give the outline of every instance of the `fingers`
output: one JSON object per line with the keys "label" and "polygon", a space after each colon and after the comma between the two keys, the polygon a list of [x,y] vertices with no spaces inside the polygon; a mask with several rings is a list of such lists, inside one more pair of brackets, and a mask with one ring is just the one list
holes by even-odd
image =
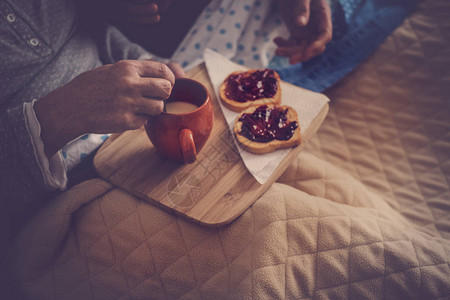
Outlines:
{"label": "fingers", "polygon": [[[279,37],[278,37],[274,39],[274,41],[278,46],[278,47],[275,52],[276,55],[280,56],[289,57],[290,59],[290,62],[292,65],[293,61],[297,61],[303,57],[303,54],[307,46],[306,41],[287,40],[283,38]],[[291,59],[294,55],[295,56],[295,60]]]}
{"label": "fingers", "polygon": [[332,37],[332,28],[331,13],[329,5],[327,4],[325,0],[320,0],[321,3],[319,7],[318,15],[321,15],[317,24],[316,37],[313,39],[311,41],[305,50],[304,59],[305,61],[323,53],[325,50],[327,44],[331,41]]}
{"label": "fingers", "polygon": [[293,46],[289,46],[280,47],[276,49],[275,54],[280,56],[289,57],[290,61],[289,60],[290,64],[294,64],[306,61],[316,56],[321,54],[325,51],[326,47],[325,39],[321,39],[315,41],[311,43],[307,41],[303,41],[297,42],[297,44]]}
{"label": "fingers", "polygon": [[169,81],[165,79],[159,78],[139,78],[135,86],[140,90],[142,96],[161,100],[165,100],[170,96],[172,89],[173,84]]}
{"label": "fingers", "polygon": [[302,52],[306,51],[305,50],[308,46],[308,42],[304,40],[302,41],[294,41],[293,45],[289,44],[286,44],[286,46],[282,46],[277,48],[275,52],[276,54],[280,56],[289,57],[295,54]]}
{"label": "fingers", "polygon": [[324,40],[328,39],[328,40],[324,42],[328,43],[331,39],[332,35],[332,24],[331,9],[327,1],[328,0],[317,0],[317,2],[316,7],[313,8],[318,20],[317,25],[317,31],[322,35]]}
{"label": "fingers", "polygon": [[312,44],[305,50],[304,55],[304,61],[308,60],[323,53],[325,51],[326,47],[327,46],[319,42],[317,42]]}
{"label": "fingers", "polygon": [[149,115],[153,116],[158,115],[163,112],[164,104],[163,100],[153,99],[149,98],[140,96],[140,97],[135,96],[128,98],[124,99],[119,109],[115,110],[115,112],[110,114],[114,116],[113,121],[114,127],[116,127],[118,132],[132,129],[136,129],[144,125],[145,122]]}
{"label": "fingers", "polygon": [[149,24],[156,23],[160,21],[159,8],[157,4],[153,2],[145,3],[136,3],[125,1],[120,1],[118,5],[119,12],[118,13],[122,15],[125,20],[131,23],[145,24]]}
{"label": "fingers", "polygon": [[155,115],[161,113],[163,106],[163,100],[167,99],[170,95],[175,81],[175,76],[168,66],[163,63],[152,61],[146,61],[124,60],[107,67],[111,70],[114,79],[109,80],[109,84],[115,88],[116,97],[119,97],[121,110],[134,113]]}
{"label": "fingers", "polygon": [[292,40],[288,40],[281,37],[277,37],[274,39],[274,43],[279,47],[291,47],[296,45],[297,43],[297,41]]}
{"label": "fingers", "polygon": [[120,127],[128,129],[135,129],[141,127],[145,122],[149,115],[154,116],[159,115],[163,110],[164,106],[164,102],[161,100],[145,98],[144,96],[139,98],[133,98],[132,103],[129,110],[123,111],[116,116],[116,119],[121,126]]}
{"label": "fingers", "polygon": [[134,99],[135,103],[135,113],[138,115],[156,115],[160,114],[163,110],[164,106],[164,101],[156,99],[141,97],[142,98],[138,98]]}
{"label": "fingers", "polygon": [[126,14],[133,15],[137,15],[156,14],[158,11],[158,6],[157,4],[152,2],[146,3],[137,3],[120,1],[119,4],[119,8],[123,10],[121,11]]}
{"label": "fingers", "polygon": [[135,16],[126,16],[125,19],[127,22],[135,24],[144,24],[144,25],[148,24],[152,24],[157,23],[159,22],[161,18],[160,15],[156,14],[157,15],[153,15]]}
{"label": "fingers", "polygon": [[142,114],[131,114],[127,115],[124,115],[122,121],[123,121],[123,125],[128,129],[125,130],[132,130],[137,129],[143,126],[145,123],[148,117],[148,115]]}
{"label": "fingers", "polygon": [[325,49],[327,44],[331,41],[331,36],[332,38],[331,32],[322,32],[317,38],[316,40],[310,43],[306,50],[307,53],[312,57],[320,54],[324,52]]}
{"label": "fingers", "polygon": [[163,12],[167,11],[167,10],[169,7],[172,1],[173,0],[155,0],[158,6],[158,8],[159,12]]}
{"label": "fingers", "polygon": [[305,25],[309,22],[310,14],[310,4],[311,0],[296,0],[292,1],[292,7],[291,7],[293,15],[293,19],[294,25],[301,26],[307,26]]}
{"label": "fingers", "polygon": [[292,12],[298,17],[295,21],[297,25],[302,24],[301,17],[307,15],[307,23],[302,27],[297,27],[296,30],[291,30],[291,39],[287,40],[281,37],[274,38],[274,41],[278,47],[275,54],[281,56],[288,57],[291,64],[303,62],[323,53],[327,44],[331,41],[332,35],[332,26],[330,6],[326,0],[298,0],[292,2]]}
{"label": "fingers", "polygon": [[147,60],[149,61],[136,61],[137,71],[139,75],[139,76],[143,77],[156,78],[160,78],[168,80],[171,83],[172,87],[175,83],[175,76],[171,69],[165,64],[163,63]]}
{"label": "fingers", "polygon": [[280,56],[289,57],[290,64],[294,64],[306,61],[314,57],[323,53],[326,49],[326,45],[319,41],[317,41],[310,44],[305,42],[301,42],[301,43],[295,46],[289,47],[280,47],[276,50],[275,54]]}

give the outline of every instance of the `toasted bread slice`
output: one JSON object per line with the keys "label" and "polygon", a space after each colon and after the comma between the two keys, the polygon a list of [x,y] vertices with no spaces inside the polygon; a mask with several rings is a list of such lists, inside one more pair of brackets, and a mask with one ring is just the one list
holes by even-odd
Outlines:
{"label": "toasted bread slice", "polygon": [[[224,106],[235,112],[240,112],[247,108],[251,106],[259,106],[265,104],[269,105],[270,104],[278,105],[281,101],[281,90],[280,83],[281,79],[278,73],[274,71],[274,76],[276,80],[276,93],[272,97],[268,98],[260,98],[253,100],[249,99],[243,102],[233,99],[229,98],[226,93],[228,85],[228,80],[230,76],[239,74],[244,72],[244,76],[249,75],[258,71],[263,71],[256,69],[252,69],[247,71],[239,71],[231,73],[223,82],[219,88],[219,92],[220,98]],[[264,86],[261,87],[264,88]]]}
{"label": "toasted bread slice", "polygon": [[287,110],[287,123],[297,122],[297,127],[294,131],[292,137],[287,140],[279,140],[275,139],[267,142],[259,142],[253,141],[241,134],[243,126],[243,122],[240,120],[243,114],[252,114],[258,107],[254,106],[250,107],[241,113],[236,120],[234,126],[234,132],[237,139],[241,146],[246,150],[253,153],[258,154],[263,154],[272,152],[278,149],[293,147],[299,145],[301,142],[301,135],[299,122],[297,113],[292,107],[285,105],[278,106],[272,105],[267,105],[268,109],[278,108],[283,110]]}

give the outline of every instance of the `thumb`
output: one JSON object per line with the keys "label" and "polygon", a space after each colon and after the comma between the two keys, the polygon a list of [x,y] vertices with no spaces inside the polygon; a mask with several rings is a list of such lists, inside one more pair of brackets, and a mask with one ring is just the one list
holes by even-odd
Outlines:
{"label": "thumb", "polygon": [[292,2],[292,8],[293,18],[294,24],[300,26],[304,26],[309,22],[310,10],[310,4],[311,0],[295,0],[293,1]]}

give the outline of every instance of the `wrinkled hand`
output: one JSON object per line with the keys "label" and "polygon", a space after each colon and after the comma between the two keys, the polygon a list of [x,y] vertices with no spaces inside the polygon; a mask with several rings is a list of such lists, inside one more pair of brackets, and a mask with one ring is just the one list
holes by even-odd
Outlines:
{"label": "wrinkled hand", "polygon": [[280,5],[282,16],[290,33],[290,40],[278,36],[274,41],[278,47],[275,53],[280,56],[288,57],[291,64],[294,64],[306,61],[324,52],[327,43],[331,41],[332,35],[332,24],[330,7],[327,0],[280,0]]}
{"label": "wrinkled hand", "polygon": [[114,18],[118,20],[122,20],[130,23],[139,24],[149,24],[156,23],[160,21],[161,16],[160,14],[166,11],[172,0],[114,0],[106,3],[105,5],[110,5],[113,12]]}
{"label": "wrinkled hand", "polygon": [[167,65],[173,73],[175,76],[175,78],[182,78],[186,77],[186,73],[185,72],[181,66],[181,65],[175,62],[168,62]]}
{"label": "wrinkled hand", "polygon": [[50,157],[69,141],[85,133],[105,133],[122,132],[127,130],[136,129],[144,125],[148,115],[156,115],[162,112],[164,105],[163,101],[169,97],[175,80],[174,74],[166,64],[153,61],[120,61],[112,65],[106,65],[81,74],[70,82],[37,101],[34,106],[35,111],[42,128],[41,137],[44,142],[46,155]]}

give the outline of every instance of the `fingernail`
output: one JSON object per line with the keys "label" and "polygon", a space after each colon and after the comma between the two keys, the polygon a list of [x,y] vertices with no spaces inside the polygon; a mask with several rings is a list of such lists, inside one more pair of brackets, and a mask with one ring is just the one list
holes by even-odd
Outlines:
{"label": "fingernail", "polygon": [[306,16],[302,15],[303,16],[299,16],[297,19],[298,24],[304,26],[302,25],[306,25],[307,21]]}

